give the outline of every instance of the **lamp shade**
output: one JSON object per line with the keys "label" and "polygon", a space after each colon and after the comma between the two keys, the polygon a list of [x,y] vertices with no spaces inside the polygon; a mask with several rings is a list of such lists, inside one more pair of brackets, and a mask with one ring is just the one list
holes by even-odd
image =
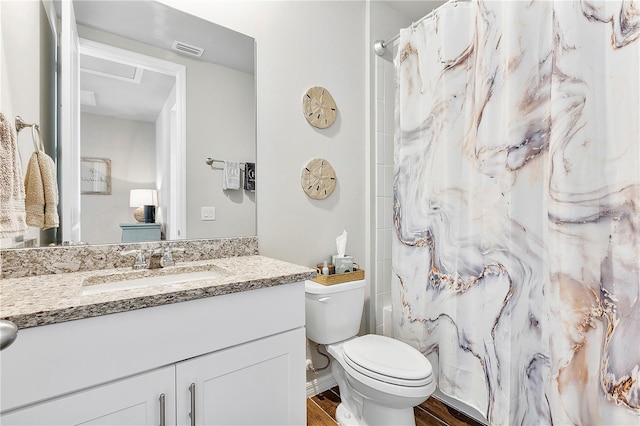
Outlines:
{"label": "lamp shade", "polygon": [[131,189],[130,192],[130,207],[139,207],[147,205],[157,205],[157,191],[152,189]]}

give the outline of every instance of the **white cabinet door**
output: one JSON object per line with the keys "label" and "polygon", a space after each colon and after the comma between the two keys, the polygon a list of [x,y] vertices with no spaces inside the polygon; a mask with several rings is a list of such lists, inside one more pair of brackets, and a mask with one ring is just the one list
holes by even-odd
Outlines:
{"label": "white cabinet door", "polygon": [[[166,426],[175,425],[175,367],[171,366],[107,384],[99,386],[41,403],[0,416],[0,422],[3,426],[18,425],[154,425],[161,425],[161,416],[164,416]],[[161,395],[164,395],[164,404],[161,403]],[[163,406],[165,411],[161,414]]]}
{"label": "white cabinet door", "polygon": [[176,370],[177,420],[178,425],[190,425],[192,398],[195,406],[195,425],[281,425],[305,423],[305,410],[304,365],[304,328],[291,331],[233,347],[177,364]]}

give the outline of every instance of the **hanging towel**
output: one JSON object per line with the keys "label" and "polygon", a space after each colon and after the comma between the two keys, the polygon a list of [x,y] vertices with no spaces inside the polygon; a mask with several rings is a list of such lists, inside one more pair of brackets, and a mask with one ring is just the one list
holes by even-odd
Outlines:
{"label": "hanging towel", "polygon": [[253,192],[255,191],[255,186],[256,182],[255,177],[255,163],[246,162],[245,165],[245,170],[244,189]]}
{"label": "hanging towel", "polygon": [[240,190],[240,169],[239,162],[233,161],[224,161],[223,182],[223,190]]}
{"label": "hanging towel", "polygon": [[44,151],[37,150],[32,155],[28,164],[25,180],[26,206],[26,221],[28,225],[38,227],[42,229],[47,229],[59,226],[58,208],[58,192],[56,166],[52,159]]}
{"label": "hanging towel", "polygon": [[25,219],[25,196],[21,163],[18,151],[15,133],[12,125],[6,118],[4,114],[0,113],[0,238],[10,238],[23,234],[27,229],[27,225]]}

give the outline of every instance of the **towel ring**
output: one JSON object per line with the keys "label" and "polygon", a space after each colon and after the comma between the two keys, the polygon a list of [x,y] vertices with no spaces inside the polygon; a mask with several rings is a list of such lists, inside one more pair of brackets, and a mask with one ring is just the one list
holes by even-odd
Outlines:
{"label": "towel ring", "polygon": [[[32,138],[35,150],[44,152],[44,146],[41,135],[39,127],[37,124],[33,124],[31,128]],[[37,142],[36,139],[36,132],[37,134]]]}
{"label": "towel ring", "polygon": [[[34,123],[28,123],[23,120],[20,116],[15,116],[15,124],[16,132],[20,132],[23,129],[27,127],[31,127],[32,139],[35,151],[40,151],[44,152],[44,145],[42,139],[40,130],[38,124]],[[37,132],[37,138],[35,137]]]}

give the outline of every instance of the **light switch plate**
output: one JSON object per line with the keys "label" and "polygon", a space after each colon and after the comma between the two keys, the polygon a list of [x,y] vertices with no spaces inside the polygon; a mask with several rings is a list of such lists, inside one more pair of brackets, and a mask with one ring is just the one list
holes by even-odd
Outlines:
{"label": "light switch plate", "polygon": [[211,221],[215,220],[215,207],[201,207],[201,220],[204,221]]}

